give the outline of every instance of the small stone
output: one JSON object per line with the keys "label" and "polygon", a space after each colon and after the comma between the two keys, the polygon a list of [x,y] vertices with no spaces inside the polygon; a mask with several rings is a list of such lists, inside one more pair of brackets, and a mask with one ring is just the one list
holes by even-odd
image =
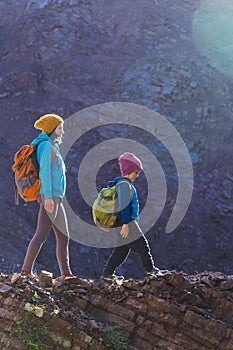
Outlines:
{"label": "small stone", "polygon": [[207,276],[203,276],[201,279],[201,283],[202,282],[206,284],[210,287],[214,286],[213,285],[213,284]]}
{"label": "small stone", "polygon": [[129,280],[124,282],[124,287],[125,287],[129,289],[134,290],[136,291],[140,289],[140,287],[136,282]]}
{"label": "small stone", "polygon": [[85,335],[84,342],[90,344],[93,338],[86,334]]}
{"label": "small stone", "polygon": [[137,294],[137,298],[142,298],[144,295],[144,293],[140,292],[138,293]]}
{"label": "small stone", "polygon": [[[58,287],[62,286],[62,282],[56,279],[53,279],[53,286]],[[59,292],[58,291],[58,293],[59,293]]]}
{"label": "small stone", "polygon": [[35,316],[40,317],[44,316],[43,315],[43,309],[39,307],[36,307],[34,311]]}
{"label": "small stone", "polygon": [[26,303],[24,307],[25,310],[27,311],[31,311],[33,306],[29,303]]}
{"label": "small stone", "polygon": [[13,289],[12,288],[12,287],[8,285],[3,285],[0,289],[0,293],[2,294],[6,294]]}
{"label": "small stone", "polygon": [[173,274],[169,279],[169,283],[174,286],[178,286],[182,284],[185,280],[184,275],[181,273],[176,273],[178,274]]}
{"label": "small stone", "polygon": [[20,274],[18,273],[13,273],[13,275],[11,277],[11,283],[13,284],[17,282],[20,278]]}
{"label": "small stone", "polygon": [[95,329],[99,329],[100,328],[96,321],[93,319],[91,320],[90,321],[91,327]]}
{"label": "small stone", "polygon": [[41,272],[39,276],[39,281],[42,287],[46,288],[47,287],[52,287],[53,285],[53,274],[50,272],[44,270],[42,271]]}
{"label": "small stone", "polygon": [[4,318],[7,312],[8,311],[2,308],[0,308],[0,318]]}
{"label": "small stone", "polygon": [[65,279],[65,277],[61,275],[62,276],[58,276],[54,281],[57,286],[57,282],[59,285],[64,283]]}

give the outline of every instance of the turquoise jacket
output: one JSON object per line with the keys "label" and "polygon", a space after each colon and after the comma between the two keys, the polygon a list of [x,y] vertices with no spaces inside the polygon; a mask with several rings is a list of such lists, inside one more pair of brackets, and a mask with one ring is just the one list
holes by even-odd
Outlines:
{"label": "turquoise jacket", "polygon": [[[47,140],[40,143],[37,148],[37,158],[39,165],[39,176],[41,183],[39,194],[44,195],[45,199],[55,196],[62,198],[64,197],[66,189],[66,170],[64,162],[61,156],[58,144],[54,142],[48,135],[41,132],[32,142],[32,145],[36,145],[40,140]],[[54,160],[52,162],[52,147],[54,148],[56,155]]]}

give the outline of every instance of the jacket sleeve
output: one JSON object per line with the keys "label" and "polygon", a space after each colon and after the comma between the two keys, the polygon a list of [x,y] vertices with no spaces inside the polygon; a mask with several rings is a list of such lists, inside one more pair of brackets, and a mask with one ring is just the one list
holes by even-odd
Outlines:
{"label": "jacket sleeve", "polygon": [[52,146],[51,144],[48,140],[47,142],[43,142],[38,146],[37,151],[37,157],[39,165],[39,176],[41,183],[40,193],[44,195],[45,199],[50,198],[52,198],[53,195],[52,190],[52,176],[51,172],[52,160]]}
{"label": "jacket sleeve", "polygon": [[121,213],[120,215],[122,220],[122,224],[128,224],[131,220],[131,209],[132,191],[131,186],[129,183],[123,182],[124,183],[119,183],[117,186],[118,202]]}

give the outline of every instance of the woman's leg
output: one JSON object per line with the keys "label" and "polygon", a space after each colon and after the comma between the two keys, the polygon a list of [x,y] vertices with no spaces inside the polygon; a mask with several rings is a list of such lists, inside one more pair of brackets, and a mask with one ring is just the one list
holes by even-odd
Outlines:
{"label": "woman's leg", "polygon": [[49,235],[51,227],[51,222],[44,208],[42,203],[40,203],[40,207],[38,215],[37,224],[36,230],[34,235],[29,244],[26,255],[24,261],[22,269],[23,270],[28,271],[26,272],[31,273],[34,265],[34,263],[41,249],[43,244],[47,239]]}
{"label": "woman's leg", "polygon": [[56,240],[56,255],[61,275],[72,275],[72,274],[69,263],[69,251],[68,247],[69,241],[69,235],[67,221],[66,213],[64,207],[62,203],[57,203],[57,216],[52,226],[55,234]]}

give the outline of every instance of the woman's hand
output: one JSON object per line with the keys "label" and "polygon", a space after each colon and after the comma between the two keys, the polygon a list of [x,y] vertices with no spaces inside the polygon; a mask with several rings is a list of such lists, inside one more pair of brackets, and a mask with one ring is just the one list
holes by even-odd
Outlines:
{"label": "woman's hand", "polygon": [[123,238],[127,238],[129,233],[129,229],[128,224],[123,224],[122,228],[121,229],[120,233]]}
{"label": "woman's hand", "polygon": [[44,203],[44,207],[47,212],[52,213],[54,209],[54,203],[53,199],[49,198],[45,199]]}

